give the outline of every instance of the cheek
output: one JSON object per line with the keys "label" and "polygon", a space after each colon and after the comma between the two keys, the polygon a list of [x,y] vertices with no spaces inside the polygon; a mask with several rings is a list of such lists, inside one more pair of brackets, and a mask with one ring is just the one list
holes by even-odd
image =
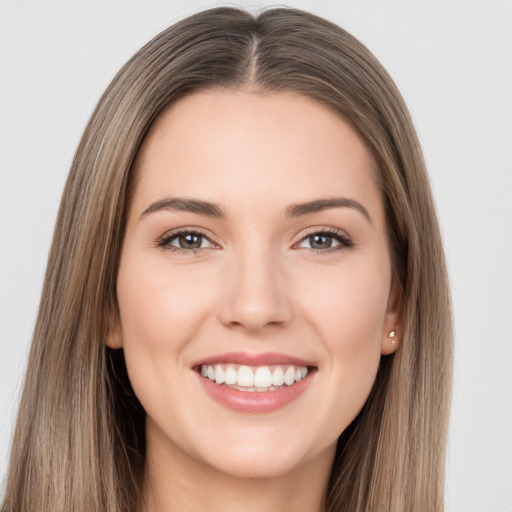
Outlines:
{"label": "cheek", "polygon": [[[319,336],[325,356],[322,371],[329,376],[332,393],[317,396],[319,400],[329,397],[332,402],[326,405],[326,411],[337,411],[333,416],[333,428],[345,429],[362,407],[368,396],[374,383],[381,356],[381,343],[389,293],[389,284],[388,273],[383,269],[381,274],[372,270],[347,268],[332,270],[329,274],[329,278],[322,281],[329,284],[323,288],[312,286],[303,289],[302,311],[304,316],[315,329]],[[320,282],[313,279],[309,282]]]}
{"label": "cheek", "polygon": [[[301,296],[303,315],[309,318],[324,334],[323,338],[330,346],[330,350],[334,355],[338,350],[343,351],[357,352],[366,345],[380,345],[390,289],[390,273],[383,264],[375,267],[371,265],[360,266],[354,265],[331,267],[329,271],[302,281],[301,286],[297,288],[296,294]],[[306,287],[303,283],[310,283]]]}
{"label": "cheek", "polygon": [[187,274],[187,278],[183,279],[183,272],[179,272],[170,265],[151,261],[126,260],[122,262],[119,273],[117,289],[124,343],[142,345],[149,347],[176,350],[178,344],[185,341],[194,332],[198,319],[208,308],[208,300],[204,288],[204,276]]}
{"label": "cheek", "polygon": [[133,388],[146,409],[151,409],[152,403],[157,401],[162,388],[162,383],[171,381],[179,388],[183,374],[175,369],[186,369],[182,363],[182,358],[185,348],[197,333],[198,328],[203,322],[211,302],[202,289],[204,282],[203,275],[192,276],[188,272],[187,279],[183,279],[183,271],[179,272],[165,261],[148,260],[144,255],[131,254],[127,255],[121,262],[118,276],[117,289],[124,352],[128,371]]}

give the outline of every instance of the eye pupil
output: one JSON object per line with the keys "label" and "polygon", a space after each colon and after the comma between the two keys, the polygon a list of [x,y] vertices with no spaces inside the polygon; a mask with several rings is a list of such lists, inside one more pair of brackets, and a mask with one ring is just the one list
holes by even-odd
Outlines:
{"label": "eye pupil", "polygon": [[202,236],[194,234],[186,234],[179,237],[179,244],[181,248],[190,249],[197,249],[201,247],[202,241]]}
{"label": "eye pupil", "polygon": [[309,240],[311,248],[316,249],[321,249],[330,248],[332,245],[332,237],[320,234],[316,234],[309,237]]}

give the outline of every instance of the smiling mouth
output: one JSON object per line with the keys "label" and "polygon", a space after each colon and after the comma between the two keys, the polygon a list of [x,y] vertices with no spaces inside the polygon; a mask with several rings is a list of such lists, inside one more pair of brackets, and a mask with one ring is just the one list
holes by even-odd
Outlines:
{"label": "smiling mouth", "polygon": [[315,367],[288,364],[257,366],[253,366],[224,363],[217,364],[203,364],[196,367],[196,371],[201,374],[203,378],[207,379],[216,384],[225,387],[245,392],[262,392],[275,391],[288,388],[293,386],[297,383],[304,379],[316,369]]}

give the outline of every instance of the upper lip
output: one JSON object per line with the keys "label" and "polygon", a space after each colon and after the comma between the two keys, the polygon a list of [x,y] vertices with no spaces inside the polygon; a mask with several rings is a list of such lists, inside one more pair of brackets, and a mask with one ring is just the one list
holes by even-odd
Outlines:
{"label": "upper lip", "polygon": [[297,357],[282,353],[269,352],[256,354],[244,352],[227,352],[199,360],[192,364],[193,368],[203,365],[209,365],[225,363],[228,364],[235,364],[251,366],[259,366],[282,365],[289,364],[289,365],[310,367],[315,366],[313,362],[302,359]]}

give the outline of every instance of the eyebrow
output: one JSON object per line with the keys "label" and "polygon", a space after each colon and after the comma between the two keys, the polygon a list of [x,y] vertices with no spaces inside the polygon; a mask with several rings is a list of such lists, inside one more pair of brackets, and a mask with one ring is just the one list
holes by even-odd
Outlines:
{"label": "eyebrow", "polygon": [[172,211],[181,211],[200,214],[210,217],[220,218],[224,218],[225,216],[223,209],[217,204],[197,199],[181,198],[165,198],[150,205],[140,216],[141,219],[151,213],[163,210]]}
{"label": "eyebrow", "polygon": [[308,202],[291,205],[286,209],[285,216],[290,217],[297,217],[322,211],[327,209],[340,208],[351,208],[359,211],[372,224],[372,220],[366,208],[359,202],[353,199],[341,197],[336,198],[332,198],[315,200]]}
{"label": "eyebrow", "polygon": [[[217,218],[225,218],[225,213],[221,206],[215,203],[197,199],[183,198],[165,198],[150,205],[140,216],[141,219],[154,212],[165,210],[170,211],[182,211]],[[285,217],[290,217],[294,218],[318,212],[329,209],[340,208],[352,208],[358,211],[372,224],[372,220],[366,208],[360,203],[353,199],[341,197],[336,198],[320,199],[307,202],[290,205],[285,211]]]}

